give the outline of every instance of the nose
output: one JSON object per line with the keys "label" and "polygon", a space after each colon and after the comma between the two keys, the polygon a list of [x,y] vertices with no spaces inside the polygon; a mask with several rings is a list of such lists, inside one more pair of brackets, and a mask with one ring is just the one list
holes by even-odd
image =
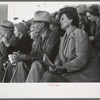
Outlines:
{"label": "nose", "polygon": [[86,17],[90,20],[92,18],[89,16]]}
{"label": "nose", "polygon": [[14,29],[14,33],[15,35],[15,31]]}
{"label": "nose", "polygon": [[29,34],[31,37],[31,32]]}

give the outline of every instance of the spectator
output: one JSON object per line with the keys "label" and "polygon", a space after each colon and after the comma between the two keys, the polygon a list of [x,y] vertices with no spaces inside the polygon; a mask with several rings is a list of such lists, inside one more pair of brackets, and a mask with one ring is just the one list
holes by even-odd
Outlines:
{"label": "spectator", "polygon": [[[54,31],[51,31],[49,28],[49,26],[51,22],[51,18],[49,13],[45,11],[37,11],[36,13],[35,11],[33,23],[31,26],[31,32],[30,34],[32,39],[34,40],[32,46],[32,50],[30,54],[28,55],[22,55],[24,60],[24,63],[22,59],[21,58],[21,62],[19,62],[17,66],[16,71],[13,76],[11,80],[11,82],[25,82],[27,77],[28,72],[29,72],[28,79],[29,82],[34,82],[34,78],[37,77],[39,78],[36,80],[39,80],[45,70],[47,70],[46,66],[42,66],[43,62],[42,62],[44,54],[47,54],[50,59],[50,60],[54,59],[54,56],[56,56],[58,50],[59,44],[59,38],[58,34]],[[41,66],[37,66],[36,68],[36,64],[37,65],[40,64]],[[30,79],[29,77],[30,75]]]}
{"label": "spectator", "polygon": [[81,29],[79,29],[79,19],[78,14],[75,8],[71,7],[67,7],[65,8],[60,9],[60,13],[61,19],[60,17],[61,28],[65,30],[66,30],[66,32],[64,36],[62,37],[61,41],[58,55],[54,63],[53,68],[49,67],[49,71],[46,71],[43,76],[41,80],[41,82],[75,82],[87,82],[100,81],[100,65],[94,51],[89,51],[93,49],[90,48],[88,37],[85,31]]}
{"label": "spectator", "polygon": [[87,32],[88,36],[90,33],[90,22],[87,18],[86,14],[87,8],[85,5],[79,5],[78,7],[77,5],[77,9],[76,7],[79,17],[79,27]]}
{"label": "spectator", "polygon": [[97,5],[91,5],[87,10],[87,16],[90,21],[91,21],[90,28],[90,34],[89,38],[91,42],[92,46],[95,50],[97,54],[97,55],[99,58],[100,60],[100,15],[99,10]]}
{"label": "spectator", "polygon": [[1,82],[3,77],[4,71],[4,65],[3,67],[4,63],[8,60],[8,53],[9,55],[12,51],[9,50],[9,46],[15,46],[17,42],[17,41],[14,34],[14,26],[12,22],[5,20],[1,22],[0,29],[0,80]]}
{"label": "spectator", "polygon": [[[27,35],[27,30],[26,26],[22,23],[17,23],[19,24],[15,24],[14,28],[14,32],[17,39],[18,37],[18,41],[15,46],[11,46],[10,44],[9,49],[9,51],[12,51],[18,53],[16,52],[20,52],[22,54],[26,54],[30,53],[30,52],[32,48],[31,43],[32,45],[32,41],[29,35],[28,33]],[[9,82],[12,76],[13,72],[15,68],[11,63],[8,63],[7,69],[3,78],[3,82]],[[15,55],[14,53],[13,55]]]}

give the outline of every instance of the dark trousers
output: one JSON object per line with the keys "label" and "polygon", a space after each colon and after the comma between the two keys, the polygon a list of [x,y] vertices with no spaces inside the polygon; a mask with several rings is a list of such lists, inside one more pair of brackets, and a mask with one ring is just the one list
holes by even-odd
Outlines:
{"label": "dark trousers", "polygon": [[4,70],[0,68],[0,81],[1,83],[4,75]]}
{"label": "dark trousers", "polygon": [[13,65],[9,62],[5,71],[2,82],[10,82],[11,78],[13,74],[13,70],[14,71],[16,66],[11,66]]}

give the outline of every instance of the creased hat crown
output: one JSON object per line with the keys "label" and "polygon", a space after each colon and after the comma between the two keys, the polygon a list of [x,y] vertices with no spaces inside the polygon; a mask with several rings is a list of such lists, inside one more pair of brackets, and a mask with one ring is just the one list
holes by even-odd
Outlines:
{"label": "creased hat crown", "polygon": [[51,23],[51,17],[49,13],[50,12],[44,11],[36,11],[34,15],[33,21],[41,21]]}
{"label": "creased hat crown", "polygon": [[13,23],[7,20],[5,20],[1,22],[0,29],[5,30],[14,30],[14,27]]}

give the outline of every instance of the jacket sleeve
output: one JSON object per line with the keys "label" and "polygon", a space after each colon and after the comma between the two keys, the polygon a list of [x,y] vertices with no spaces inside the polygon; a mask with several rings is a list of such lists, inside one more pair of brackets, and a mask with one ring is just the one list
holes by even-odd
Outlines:
{"label": "jacket sleeve", "polygon": [[87,34],[86,35],[85,31],[82,30],[78,30],[76,34],[75,32],[75,43],[76,51],[75,49],[76,55],[77,56],[73,59],[63,64],[63,67],[67,69],[68,72],[72,72],[77,71],[86,66],[87,63],[89,59],[89,42]]}
{"label": "jacket sleeve", "polygon": [[54,65],[58,66],[61,65],[62,65],[62,63],[59,57],[59,52],[55,60]]}
{"label": "jacket sleeve", "polygon": [[7,48],[4,44],[0,43],[0,52],[2,56],[7,56],[8,52],[7,54]]}
{"label": "jacket sleeve", "polygon": [[11,42],[9,47],[7,47],[7,50],[8,54],[12,54],[11,53],[18,50],[17,46],[18,40],[18,38],[13,38],[13,40]]}
{"label": "jacket sleeve", "polygon": [[50,39],[49,37],[49,41],[47,45],[46,52],[45,52],[48,56],[51,61],[54,62],[55,58],[57,55],[59,48],[60,39],[57,32],[53,31],[51,34]]}
{"label": "jacket sleeve", "polygon": [[96,35],[95,33],[94,37],[93,43],[94,41],[94,47],[100,47],[100,23],[98,23],[97,26],[96,31]]}

